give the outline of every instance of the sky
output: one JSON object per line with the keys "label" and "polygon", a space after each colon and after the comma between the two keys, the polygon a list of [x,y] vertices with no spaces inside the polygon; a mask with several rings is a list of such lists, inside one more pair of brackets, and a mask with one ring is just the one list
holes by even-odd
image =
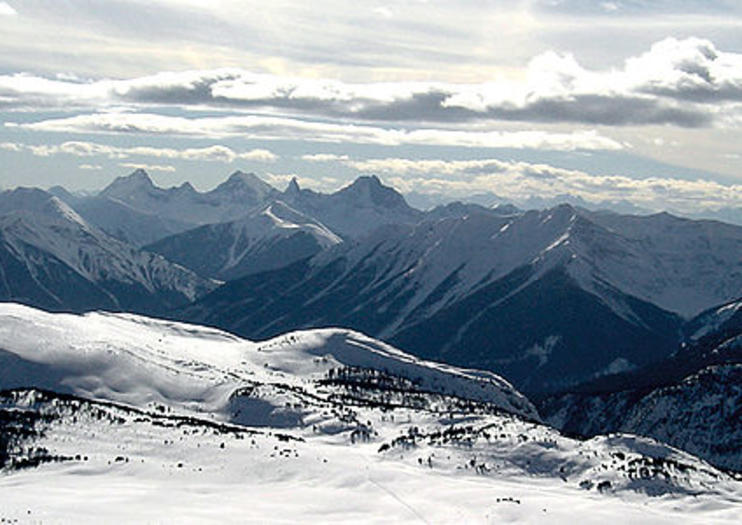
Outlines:
{"label": "sky", "polygon": [[220,0],[0,0],[0,187],[62,185],[74,191],[94,191],[137,168],[145,168],[158,185],[169,187],[189,181],[199,190],[210,190],[235,170],[252,171],[281,190],[295,176],[302,186],[324,191],[336,190],[360,175],[374,174],[417,200],[465,199],[483,193],[518,202],[569,195],[593,203],[629,203],[642,209],[683,212],[742,206],[742,2],[727,0],[360,0],[356,2],[279,0],[269,2]]}

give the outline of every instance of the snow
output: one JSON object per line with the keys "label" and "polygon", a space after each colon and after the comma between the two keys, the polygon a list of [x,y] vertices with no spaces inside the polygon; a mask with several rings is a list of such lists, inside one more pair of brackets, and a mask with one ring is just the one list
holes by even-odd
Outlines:
{"label": "snow", "polygon": [[689,335],[692,340],[698,340],[711,333],[716,331],[736,314],[742,307],[742,301],[734,301],[704,314],[693,322],[697,327],[693,334]]}
{"label": "snow", "polygon": [[174,188],[162,188],[155,186],[144,170],[138,170],[127,176],[117,178],[98,195],[118,201],[140,212],[149,213],[156,209],[157,217],[197,225],[225,222],[242,217],[264,202],[268,196],[278,193],[275,189],[254,175],[236,171],[225,181],[211,191],[200,193],[189,184]]}
{"label": "snow", "polygon": [[212,464],[214,470],[223,469],[216,475],[207,476],[174,468],[168,470],[132,464],[106,469],[62,468],[20,473],[0,480],[1,515],[8,518],[47,523],[118,523],[123,522],[198,523],[289,523],[310,522],[333,523],[573,523],[576,518],[584,524],[625,523],[669,524],[678,523],[736,523],[739,508],[727,503],[718,504],[704,497],[682,501],[660,498],[650,503],[606,497],[552,484],[506,479],[493,481],[470,476],[454,476],[373,459],[373,451],[360,450],[354,455],[337,455],[332,447],[321,447],[315,454],[291,460],[260,458],[230,443],[230,451],[220,457],[217,446],[209,447],[209,457],[201,458],[199,464]]}
{"label": "snow", "polygon": [[[255,245],[272,242],[279,238],[286,238],[300,231],[307,233],[313,237],[321,248],[327,248],[341,243],[343,240],[321,223],[295,210],[281,201],[274,201],[262,209],[242,219],[232,222],[230,226],[234,232],[234,244],[229,250],[233,255],[225,266],[224,271],[238,264],[251,250],[255,250]],[[241,243],[247,245],[247,251],[236,254],[234,246]]]}
{"label": "snow", "polygon": [[[489,372],[462,369],[418,359],[385,344],[349,330],[331,329],[296,332],[260,343],[251,342],[217,330],[128,314],[89,313],[84,315],[52,314],[17,304],[0,302],[0,358],[5,357],[5,382],[0,388],[34,387],[73,393],[84,397],[125,403],[144,408],[154,402],[196,414],[210,414],[225,420],[229,418],[230,396],[238,387],[258,381],[269,383],[280,381],[296,385],[321,378],[332,368],[344,366],[379,369],[415,381],[422,387],[437,392],[454,391],[465,398],[489,403],[530,418],[538,417],[534,407],[505,380]],[[39,366],[50,373],[46,376],[38,369],[34,377],[28,378],[29,363]],[[21,360],[9,360],[10,355]]]}
{"label": "snow", "polygon": [[21,263],[27,266],[33,276],[36,263],[35,249],[54,256],[90,282],[118,281],[127,285],[135,283],[152,293],[165,290],[180,293],[190,300],[215,286],[182,267],[171,263],[159,256],[144,252],[111,237],[89,224],[67,205],[57,198],[40,190],[20,189],[0,194],[0,226],[6,244],[11,247]]}
{"label": "snow", "polygon": [[[24,306],[0,303],[0,415],[39,414],[31,441],[19,441],[11,452],[21,459],[45,451],[54,459],[32,468],[0,470],[0,518],[22,522],[171,522],[184,523],[278,522],[416,522],[435,523],[570,522],[713,523],[736,522],[740,512],[741,484],[688,454],[649,439],[621,435],[602,436],[581,443],[535,421],[531,404],[498,376],[419,360],[361,334],[335,329],[295,332],[264,342],[250,342],[218,330],[127,314],[50,314]],[[30,386],[76,395],[72,397],[35,390],[12,390]],[[249,409],[261,403],[270,415]],[[283,413],[282,426],[269,424]]]}
{"label": "snow", "polygon": [[[381,338],[389,338],[420,317],[431,317],[442,308],[505,276],[517,268],[532,265],[536,271],[533,281],[554,267],[564,266],[583,289],[597,296],[618,315],[635,325],[642,325],[641,318],[622,297],[634,297],[686,318],[742,295],[742,228],[716,223],[683,220],[672,217],[640,217],[594,214],[565,205],[544,211],[530,211],[515,216],[501,217],[473,212],[463,217],[451,217],[421,222],[412,226],[399,225],[381,229],[355,243],[347,243],[314,257],[312,264],[317,270],[340,258],[346,259],[349,273],[361,262],[380,276],[368,285],[380,291],[373,296],[373,303],[384,302],[386,289],[409,298],[396,318],[377,333]],[[427,303],[424,312],[416,311],[443,282],[455,274],[455,282],[432,303]]]}

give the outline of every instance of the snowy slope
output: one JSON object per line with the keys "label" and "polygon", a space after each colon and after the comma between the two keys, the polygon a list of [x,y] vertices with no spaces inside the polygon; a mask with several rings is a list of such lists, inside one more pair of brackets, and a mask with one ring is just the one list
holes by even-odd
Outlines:
{"label": "snowy slope", "polygon": [[19,305],[1,304],[0,309],[0,436],[0,517],[5,519],[81,521],[292,521],[309,518],[325,522],[369,521],[498,522],[505,520],[567,522],[578,512],[587,521],[626,519],[652,523],[734,521],[740,510],[740,483],[691,456],[651,440],[617,435],[578,442],[534,421],[532,405],[498,376],[421,361],[360,334],[337,329],[293,333],[257,344],[211,329],[123,314],[50,314]]}
{"label": "snowy slope", "polygon": [[75,205],[71,205],[87,222],[96,226],[114,238],[138,247],[142,247],[165,237],[182,232],[192,227],[192,223],[168,219],[158,216],[156,212],[146,213],[138,211],[119,201],[110,198],[99,196],[92,196],[81,200]]}
{"label": "snowy slope", "polygon": [[382,343],[350,331],[330,329],[291,334],[261,343],[251,343],[221,331],[125,314],[51,314],[21,305],[0,302],[0,346],[4,359],[2,388],[33,387],[65,392],[92,398],[123,402],[144,408],[154,401],[192,413],[208,413],[226,421],[233,417],[234,392],[255,382],[298,387],[306,382],[324,380],[331,369],[366,368],[381,370],[412,382],[425,391],[438,393],[455,392],[457,396],[532,418],[537,417],[534,407],[504,380],[488,372],[469,371],[418,360]]}
{"label": "snowy slope", "polygon": [[340,243],[341,239],[319,222],[298,212],[279,200],[272,203],[237,221],[203,226],[165,238],[144,248],[193,270],[201,275],[225,280],[237,278],[249,274],[279,268],[312,256],[329,247]]}
{"label": "snowy slope", "polygon": [[22,188],[0,194],[0,255],[4,261],[0,273],[0,292],[5,299],[15,299],[56,309],[85,309],[94,308],[127,309],[146,312],[162,311],[191,301],[214,287],[211,283],[157,255],[141,251],[110,237],[88,223],[62,201],[40,190]]}
{"label": "snowy slope", "polygon": [[720,342],[728,337],[732,337],[742,333],[742,300],[737,299],[722,305],[711,308],[703,312],[687,323],[684,327],[684,335],[687,341],[693,344],[701,344],[711,340]]}
{"label": "snowy slope", "polygon": [[167,236],[182,232],[192,227],[192,223],[173,220],[161,217],[156,214],[156,210],[139,211],[118,200],[99,195],[81,195],[71,193],[61,186],[54,186],[46,191],[57,197],[72,208],[88,223],[102,230],[109,235],[119,240],[138,247],[154,242]]}
{"label": "snowy slope", "polygon": [[727,302],[742,296],[742,284],[739,279],[742,269],[742,227],[714,221],[686,219],[663,213],[644,217],[606,213],[588,213],[587,217],[594,223],[623,238],[630,247],[630,257],[617,258],[611,253],[603,254],[609,256],[601,268],[602,276],[625,291],[659,306],[664,309],[675,312],[688,319],[711,307]]}

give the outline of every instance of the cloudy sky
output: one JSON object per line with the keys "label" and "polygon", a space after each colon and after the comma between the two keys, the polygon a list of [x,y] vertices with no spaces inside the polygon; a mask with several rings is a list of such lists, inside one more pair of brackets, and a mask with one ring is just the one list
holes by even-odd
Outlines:
{"label": "cloudy sky", "polygon": [[374,173],[405,192],[459,198],[487,192],[515,200],[569,194],[593,202],[626,200],[648,209],[686,210],[742,204],[742,2],[727,0],[361,0],[357,2],[281,0],[5,0],[0,5],[0,187],[61,185],[74,190],[94,190],[139,167],[145,167],[160,186],[173,186],[188,180],[201,190],[210,189],[235,170],[253,171],[281,189],[293,175],[306,187],[334,190],[362,174]]}

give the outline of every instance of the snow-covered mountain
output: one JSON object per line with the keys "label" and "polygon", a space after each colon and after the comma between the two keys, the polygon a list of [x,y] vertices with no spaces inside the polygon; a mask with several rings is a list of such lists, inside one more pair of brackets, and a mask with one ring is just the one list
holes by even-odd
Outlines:
{"label": "snow-covered mountain", "polygon": [[742,333],[742,299],[736,299],[722,305],[711,308],[703,312],[684,325],[683,332],[686,345],[702,347],[714,346],[722,343],[726,340]]}
{"label": "snow-covered mountain", "polygon": [[137,211],[147,214],[154,214],[160,218],[187,224],[197,225],[224,222],[240,218],[264,203],[272,196],[278,194],[277,190],[254,175],[236,171],[225,181],[209,192],[202,193],[195,190],[188,182],[180,186],[166,189],[155,186],[147,173],[140,169],[127,176],[118,178],[100,192],[99,196],[118,201]]}
{"label": "snow-covered mountain", "polygon": [[165,218],[153,213],[146,213],[138,211],[119,201],[106,197],[97,196],[83,199],[74,208],[85,220],[94,225],[113,237],[138,247],[142,247],[165,237],[185,231],[193,227],[192,223]]}
{"label": "snow-covered mountain", "polygon": [[273,202],[281,202],[344,238],[361,237],[386,224],[415,224],[425,217],[423,213],[407,205],[402,195],[392,188],[382,184],[377,177],[360,177],[353,183],[333,193],[322,193],[300,188],[295,178],[284,192],[280,192],[254,175],[236,171],[224,182],[209,192],[199,193],[188,183],[172,188],[157,187],[144,170],[139,169],[127,176],[117,178],[96,196],[76,197],[60,187],[54,188],[54,193],[90,222],[118,239],[140,246],[146,245],[199,226],[230,222],[242,219],[257,212]]}
{"label": "snow-covered mountain", "polygon": [[279,268],[312,256],[329,247],[342,242],[340,238],[319,222],[296,211],[281,201],[276,200],[259,210],[237,221],[203,226],[165,238],[144,248],[154,252],[195,271],[201,275],[225,280],[238,278],[253,273]]}
{"label": "snow-covered mountain", "polygon": [[[626,240],[631,250],[628,257],[619,260],[611,252],[596,255],[606,256],[608,260],[603,270],[604,276],[610,282],[616,282],[615,274],[627,284],[622,288],[667,310],[675,312],[689,319],[707,309],[742,296],[740,276],[742,272],[742,227],[715,221],[685,219],[664,212],[648,216],[620,215],[606,212],[588,214],[591,221]],[[618,267],[609,266],[611,262],[617,263]]]}
{"label": "snow-covered mountain", "polygon": [[291,329],[331,325],[348,326],[396,343],[423,357],[498,371],[527,391],[555,389],[596,376],[638,367],[665,357],[675,350],[682,318],[736,296],[742,289],[742,228],[711,222],[693,222],[664,215],[641,218],[591,213],[563,205],[549,210],[500,215],[489,210],[425,221],[413,226],[394,225],[379,229],[366,238],[326,250],[309,261],[229,283],[183,312],[184,318],[220,326],[250,337],[271,336]]}
{"label": "snow-covered mountain", "polygon": [[425,215],[421,212],[409,206],[402,195],[393,188],[383,185],[377,176],[363,176],[358,178],[351,184],[331,194],[326,194],[300,188],[294,177],[280,198],[295,209],[317,220],[339,235],[347,239],[360,238],[385,225],[410,225],[418,223]]}
{"label": "snow-covered mountain", "polygon": [[739,516],[741,483],[694,457],[652,440],[623,435],[601,436],[584,442],[568,438],[537,422],[533,406],[506,382],[493,374],[422,361],[358,333],[335,329],[296,332],[256,344],[213,329],[124,314],[50,314],[15,304],[0,304],[0,517],[7,520],[110,520],[291,521],[295,519],[447,522],[456,521],[567,521],[578,508],[582,515],[599,520],[733,522]]}
{"label": "snow-covered mountain", "polygon": [[100,195],[88,195],[82,196],[71,193],[61,186],[56,186],[49,189],[49,193],[57,197],[71,207],[90,224],[95,226],[114,238],[138,247],[146,245],[168,236],[182,232],[193,227],[193,223],[178,221],[160,217],[155,210],[139,211],[118,200]]}
{"label": "snow-covered mountain", "polygon": [[0,193],[0,296],[4,300],[14,300],[51,309],[76,311],[99,308],[145,312],[162,312],[193,300],[214,288],[214,284],[199,277],[192,272],[170,262],[158,255],[138,250],[109,236],[89,224],[61,200],[41,190],[20,188]]}
{"label": "snow-covered mountain", "polygon": [[598,379],[567,392],[540,400],[540,410],[550,423],[563,430],[588,436],[617,431],[629,432],[653,437],[698,455],[720,467],[742,470],[742,328],[739,312],[742,302],[736,301],[705,312],[685,325],[686,339],[675,353],[667,359],[648,368]]}

